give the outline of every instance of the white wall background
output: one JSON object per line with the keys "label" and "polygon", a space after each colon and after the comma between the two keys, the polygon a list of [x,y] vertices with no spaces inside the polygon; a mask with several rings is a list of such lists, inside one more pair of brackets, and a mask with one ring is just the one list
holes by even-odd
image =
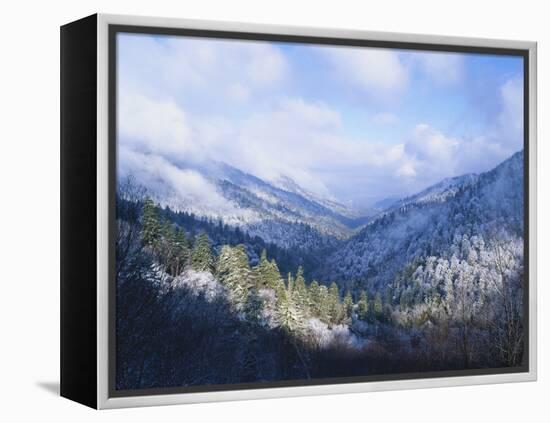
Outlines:
{"label": "white wall background", "polygon": [[[1,111],[0,130],[0,223],[1,274],[0,282],[0,421],[149,421],[302,422],[405,422],[550,421],[550,371],[547,362],[550,337],[547,333],[550,316],[546,303],[549,299],[549,224],[550,204],[545,192],[549,183],[549,129],[550,33],[545,1],[461,0],[310,1],[289,0],[173,1],[168,0],[82,1],[22,1],[2,3],[0,86]],[[539,382],[531,383],[331,396],[95,412],[57,396],[59,340],[59,25],[96,12],[134,14],[388,31],[531,40],[539,42],[539,320]]]}

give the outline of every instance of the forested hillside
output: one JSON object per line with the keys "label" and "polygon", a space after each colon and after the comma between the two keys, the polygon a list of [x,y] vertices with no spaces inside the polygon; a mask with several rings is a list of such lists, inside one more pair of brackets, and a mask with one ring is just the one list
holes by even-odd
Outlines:
{"label": "forested hillside", "polygon": [[[237,225],[173,210],[150,199],[144,189],[130,180],[120,184],[117,195],[116,277],[117,281],[117,388],[122,389],[268,381],[507,366],[518,366],[523,360],[523,153],[519,153],[489,172],[446,181],[390,207],[345,242],[325,235],[304,222],[290,222],[287,231],[265,219],[263,231],[273,233],[267,240]],[[272,241],[275,236],[295,240],[289,245]]]}
{"label": "forested hillside", "polygon": [[[264,249],[256,265],[251,265],[244,245],[223,245],[216,254],[205,231],[192,237],[180,226],[167,219],[168,214],[130,185],[126,185],[124,193],[118,199],[117,276],[117,385],[120,389],[217,383],[237,383],[258,380],[273,380],[321,376],[326,370],[323,356],[336,348],[354,348],[362,343],[350,330],[353,302],[350,293],[341,299],[336,283],[329,288],[315,281],[306,284],[301,265],[295,274],[282,275],[275,260],[269,259]],[[367,304],[362,304],[362,309],[366,316]]]}
{"label": "forested hillside", "polygon": [[271,239],[275,237],[285,241],[276,243],[254,234],[250,227],[244,229],[239,226],[234,226],[206,217],[202,217],[183,211],[175,212],[166,206],[158,209],[159,219],[171,222],[180,227],[185,229],[189,237],[195,237],[202,232],[206,233],[211,241],[214,252],[218,255],[223,245],[237,245],[242,244],[245,248],[250,264],[255,266],[259,261],[262,251],[266,250],[270,257],[276,260],[283,274],[290,272],[295,273],[301,265],[307,276],[311,278],[314,270],[321,268],[321,261],[339,246],[343,242],[333,237],[322,235],[312,227],[304,223],[291,223],[266,221],[257,225],[262,227],[262,232],[268,231],[272,234]]}
{"label": "forested hillside", "polygon": [[385,288],[400,270],[409,265],[415,260],[432,256],[452,256],[456,249],[456,244],[467,238],[473,244],[478,237],[487,241],[491,239],[514,239],[523,236],[523,152],[519,152],[489,172],[478,175],[469,175],[444,181],[415,196],[403,200],[392,206],[371,222],[356,235],[351,238],[328,258],[319,273],[327,278],[341,281],[347,288],[357,286],[374,291]]}

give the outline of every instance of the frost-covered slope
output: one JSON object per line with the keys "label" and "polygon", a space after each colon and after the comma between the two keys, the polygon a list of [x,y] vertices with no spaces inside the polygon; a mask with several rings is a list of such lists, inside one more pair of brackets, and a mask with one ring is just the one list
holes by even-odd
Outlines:
{"label": "frost-covered slope", "polygon": [[415,258],[440,254],[450,248],[455,237],[479,235],[486,236],[499,232],[523,237],[523,152],[519,152],[492,170],[478,175],[467,175],[446,180],[391,207],[365,226],[359,233],[348,240],[325,261],[325,265],[318,273],[320,278],[337,281],[341,287],[362,287],[375,290],[392,282],[397,272]]}
{"label": "frost-covered slope", "polygon": [[306,190],[289,177],[285,176],[282,176],[272,183],[276,187],[285,191],[297,194],[310,201],[320,205],[343,218],[347,218],[347,221],[364,217],[366,215],[370,216],[376,212],[375,210],[369,210],[368,213],[361,213],[357,210],[354,209],[339,202],[334,198],[326,198]]}
{"label": "frost-covered slope", "polygon": [[422,204],[442,202],[449,198],[453,197],[459,190],[475,183],[479,176],[475,174],[467,174],[456,177],[444,179],[438,183],[431,186],[417,194],[392,202],[385,210],[386,211],[394,210],[411,204]]}
{"label": "frost-covered slope", "polygon": [[187,172],[203,182],[210,189],[192,193],[196,198],[188,194],[185,184],[164,183],[160,177],[143,182],[154,201],[173,210],[193,213],[198,216],[222,221],[232,226],[239,227],[254,236],[260,236],[265,240],[287,248],[299,245],[303,239],[305,224],[313,229],[317,237],[330,238],[334,240],[347,238],[353,234],[353,229],[367,220],[345,206],[331,199],[324,199],[314,195],[302,188],[290,178],[284,177],[277,184],[273,184],[221,162],[208,162],[200,164],[179,164],[176,172]]}
{"label": "frost-covered slope", "polygon": [[332,198],[324,198],[306,190],[289,177],[283,176],[273,183],[268,182],[223,163],[210,164],[208,174],[216,178],[218,184],[225,197],[235,202],[242,208],[255,211],[262,221],[271,220],[293,223],[297,222],[309,225],[316,229],[321,233],[328,234],[341,238],[347,238],[353,233],[353,229],[362,224],[366,223],[375,212],[361,214],[357,211],[338,202]]}

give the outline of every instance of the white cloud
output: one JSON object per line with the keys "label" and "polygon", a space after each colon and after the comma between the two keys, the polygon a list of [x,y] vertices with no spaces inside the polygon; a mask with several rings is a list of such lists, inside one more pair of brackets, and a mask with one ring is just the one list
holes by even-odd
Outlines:
{"label": "white cloud", "polygon": [[283,79],[287,71],[287,64],[282,54],[272,45],[255,43],[248,46],[243,55],[244,63],[248,78],[252,81],[258,84],[270,84]]}
{"label": "white cloud", "polygon": [[424,53],[416,53],[414,57],[423,72],[434,82],[440,84],[447,84],[456,83],[462,80],[465,70],[464,55],[459,53],[429,52]]}
{"label": "white cloud", "polygon": [[414,136],[411,142],[407,143],[406,147],[406,151],[411,154],[422,160],[428,160],[433,161],[435,165],[442,163],[446,165],[452,162],[460,146],[460,140],[447,137],[442,133],[436,130],[426,123],[421,123],[416,126],[414,130]]}
{"label": "white cloud", "polygon": [[221,150],[216,151],[229,163],[262,178],[273,181],[284,175],[292,177],[308,189],[321,194],[327,194],[327,189],[321,180],[311,173],[311,167],[320,165],[326,162],[326,156],[333,149],[332,145],[341,123],[339,114],[322,103],[309,103],[300,98],[286,98],[281,99],[271,110],[254,112],[237,127],[231,129],[233,135],[231,143],[226,142],[228,134],[219,133],[222,138],[217,144]]}
{"label": "white cloud", "polygon": [[227,90],[227,95],[231,98],[238,102],[246,102],[250,97],[250,90],[238,82],[230,84]]}
{"label": "white cloud", "polygon": [[399,175],[410,180],[415,179],[421,186],[436,182],[440,179],[451,176],[488,170],[507,158],[522,148],[523,144],[523,80],[514,78],[508,80],[502,84],[499,90],[500,100],[500,106],[493,122],[488,126],[483,134],[475,137],[452,137],[447,135],[442,131],[424,123],[416,126],[411,137],[405,144],[404,166],[398,171]]}
{"label": "white cloud", "polygon": [[194,119],[192,128],[193,142],[201,146],[201,155],[214,160],[223,161],[266,180],[275,181],[284,175],[294,179],[305,188],[320,195],[330,196],[331,192],[326,185],[327,181],[322,175],[326,169],[339,169],[339,172],[348,174],[359,166],[375,166],[379,167],[396,162],[403,153],[403,146],[390,146],[372,143],[367,140],[355,140],[343,134],[340,114],[323,103],[310,103],[301,98],[284,97],[268,110],[256,111],[242,121],[218,118],[210,118]]}
{"label": "white cloud", "polygon": [[465,58],[463,54],[457,53],[433,52],[402,52],[388,49],[324,47],[319,49],[323,55],[342,78],[345,83],[351,84],[362,90],[363,95],[383,103],[394,102],[396,96],[403,94],[409,85],[415,71],[426,75],[430,81],[436,84],[454,84],[462,81],[465,74]]}
{"label": "white cloud", "polygon": [[294,119],[299,120],[307,125],[310,125],[314,127],[337,127],[341,125],[341,119],[339,113],[329,108],[327,105],[320,102],[314,103],[309,103],[300,98],[296,98],[286,97],[280,101],[280,110],[284,113],[286,113]]}
{"label": "white cloud", "polygon": [[400,59],[397,52],[385,49],[363,48],[347,48],[331,47],[322,49],[323,54],[327,57],[331,64],[342,76],[344,81],[353,84],[362,90],[364,95],[383,101],[387,101],[392,94],[399,94],[406,88],[409,78],[407,69]]}
{"label": "white cloud", "polygon": [[523,123],[524,113],[524,103],[523,80],[519,78],[507,80],[500,88],[501,103],[502,105],[500,113],[498,117],[498,126],[497,135],[506,144],[517,145],[519,139],[523,138],[524,121]]}
{"label": "white cloud", "polygon": [[386,113],[378,113],[374,115],[372,119],[375,124],[380,125],[393,125],[399,123],[400,120],[399,117],[392,113]]}
{"label": "white cloud", "polygon": [[160,155],[152,153],[142,153],[123,146],[118,153],[118,172],[120,176],[132,175],[138,183],[148,188],[148,194],[163,204],[178,209],[183,209],[194,212],[200,215],[217,213],[219,217],[226,216],[230,222],[230,218],[246,217],[249,222],[254,219],[253,214],[245,210],[241,210],[234,204],[223,197],[218,191],[215,185],[210,182],[199,173],[191,169],[183,169],[174,165],[168,160]]}
{"label": "white cloud", "polygon": [[141,150],[178,158],[183,158],[190,155],[197,157],[200,153],[200,146],[192,140],[192,131],[186,115],[173,101],[155,101],[141,95],[126,91],[118,98],[118,123],[119,139],[124,143],[133,145]]}
{"label": "white cloud", "polygon": [[459,157],[461,148],[463,141],[458,139],[447,136],[440,131],[425,123],[422,123],[415,126],[410,138],[405,144],[402,162],[395,175],[408,179],[415,179],[414,189],[418,189],[423,185],[436,182],[444,177],[456,175],[460,166]]}
{"label": "white cloud", "polygon": [[[133,167],[151,176],[154,164],[163,167],[162,175],[171,181],[170,185],[177,191],[178,187],[188,190],[197,185],[197,181],[192,181],[189,174],[185,175],[193,184],[174,184],[175,167],[169,162],[199,162],[207,159],[223,161],[268,180],[275,180],[282,175],[293,177],[308,189],[320,194],[329,195],[326,186],[310,170],[310,166],[327,165],[337,157],[343,157],[335,137],[341,122],[339,114],[322,103],[309,103],[300,98],[285,97],[270,111],[254,113],[242,122],[218,118],[202,118],[189,119],[188,114],[172,101],[154,100],[127,92],[119,100],[119,144],[128,150],[140,155],[151,167]],[[161,163],[160,158],[168,159],[166,163]],[[201,193],[200,189],[191,193]]]}
{"label": "white cloud", "polygon": [[[398,144],[384,144],[368,138],[356,139],[344,134],[340,114],[325,104],[308,102],[301,98],[284,97],[271,109],[254,113],[242,121],[219,118],[189,119],[187,114],[175,104],[145,99],[139,96],[129,97],[130,104],[121,115],[127,121],[121,126],[123,146],[147,152],[149,156],[134,151],[134,170],[148,175],[147,186],[155,186],[155,177],[166,179],[173,192],[202,208],[209,207],[226,210],[227,213],[237,213],[216,191],[214,186],[192,171],[182,171],[171,164],[172,160],[194,161],[208,159],[222,161],[269,181],[275,181],[284,175],[292,178],[305,188],[317,194],[330,197],[335,194],[340,199],[378,197],[414,193],[446,177],[490,168],[514,152],[502,149],[501,145],[486,137],[467,139],[452,137],[426,123],[417,124],[406,141]],[[502,115],[508,114],[515,104],[512,86],[506,85],[503,89],[503,98]],[[162,169],[155,173],[156,166]],[[198,201],[201,195],[206,199]]]}
{"label": "white cloud", "polygon": [[214,40],[205,38],[169,37],[156,37],[138,34],[120,34],[118,39],[119,47],[119,73],[125,77],[120,79],[121,89],[140,93],[152,98],[172,98],[184,104],[201,104],[205,107],[211,107],[233,101],[241,102],[253,96],[276,88],[287,78],[289,66],[284,56],[276,46],[259,42],[249,41]]}
{"label": "white cloud", "polygon": [[396,175],[402,177],[415,177],[417,174],[413,163],[409,161],[409,162],[405,161],[397,170]]}
{"label": "white cloud", "polygon": [[508,80],[500,89],[501,109],[488,131],[481,136],[469,139],[449,134],[429,123],[419,123],[404,137],[404,126],[412,117],[398,114],[386,102],[402,98],[415,72],[421,71],[437,84],[455,83],[464,78],[463,60],[460,55],[421,53],[414,60],[411,54],[380,49],[325,47],[313,48],[317,57],[328,61],[334,79],[360,93],[361,98],[374,99],[380,113],[365,117],[378,126],[375,131],[389,130],[398,138],[389,143],[378,142],[372,134],[346,131],[345,117],[340,115],[340,96],[332,103],[332,90],[336,87],[319,87],[319,98],[327,101],[314,100],[293,90],[292,68],[281,50],[274,45],[201,39],[167,38],[162,41],[133,34],[124,39],[119,71],[124,73],[119,90],[119,128],[120,142],[129,164],[153,185],[160,179],[167,179],[172,194],[196,201],[199,207],[214,207],[232,213],[237,213],[217,192],[214,186],[195,172],[178,169],[173,163],[210,159],[223,161],[262,178],[274,181],[283,175],[291,177],[307,189],[321,195],[336,195],[340,200],[373,198],[413,193],[445,177],[489,168],[521,148],[523,86],[519,80]]}

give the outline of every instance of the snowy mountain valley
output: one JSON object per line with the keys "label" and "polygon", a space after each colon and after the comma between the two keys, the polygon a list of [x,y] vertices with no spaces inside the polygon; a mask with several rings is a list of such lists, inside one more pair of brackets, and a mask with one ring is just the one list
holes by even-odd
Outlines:
{"label": "snowy mountain valley", "polygon": [[212,384],[235,384],[383,374],[521,366],[523,358],[523,251],[524,211],[523,152],[517,153],[490,171],[446,179],[410,197],[383,202],[364,216],[340,203],[308,192],[288,177],[270,183],[220,162],[191,168],[216,187],[217,195],[224,199],[223,208],[179,196],[177,190],[157,178],[152,186],[130,177],[119,182],[117,196],[116,278],[117,282],[117,389],[133,389],[177,386],[194,387]]}

